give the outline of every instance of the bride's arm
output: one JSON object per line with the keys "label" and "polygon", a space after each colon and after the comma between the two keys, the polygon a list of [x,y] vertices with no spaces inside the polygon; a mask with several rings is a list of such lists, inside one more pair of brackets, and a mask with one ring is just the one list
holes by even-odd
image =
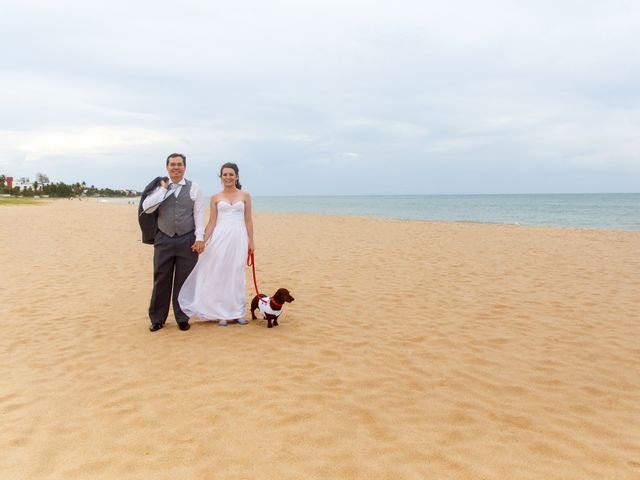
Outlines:
{"label": "bride's arm", "polygon": [[252,216],[251,199],[250,195],[246,192],[245,203],[245,222],[247,230],[249,242],[249,249],[252,254],[255,249],[255,246],[253,236],[253,223]]}
{"label": "bride's arm", "polygon": [[215,195],[211,197],[210,206],[210,213],[209,220],[205,228],[204,240],[205,244],[206,244],[211,236],[216,225],[217,217],[217,196]]}

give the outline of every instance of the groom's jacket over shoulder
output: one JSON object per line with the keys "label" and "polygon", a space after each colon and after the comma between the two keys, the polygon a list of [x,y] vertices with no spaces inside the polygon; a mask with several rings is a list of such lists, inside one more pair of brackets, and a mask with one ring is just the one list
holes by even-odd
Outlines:
{"label": "groom's jacket over shoulder", "polygon": [[143,203],[146,197],[154,191],[160,184],[164,177],[157,177],[149,183],[142,192],[138,210],[138,219],[142,235],[142,242],[146,244],[154,244],[155,237],[158,231],[158,210],[156,210],[150,214],[144,214],[143,207]]}

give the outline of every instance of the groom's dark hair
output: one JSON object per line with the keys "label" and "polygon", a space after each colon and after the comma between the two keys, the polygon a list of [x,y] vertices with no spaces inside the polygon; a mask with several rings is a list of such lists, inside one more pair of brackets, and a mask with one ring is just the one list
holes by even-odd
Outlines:
{"label": "groom's dark hair", "polygon": [[185,155],[178,153],[172,153],[167,157],[166,164],[168,167],[170,159],[175,157],[179,157],[183,160],[183,164],[186,168],[186,159]]}

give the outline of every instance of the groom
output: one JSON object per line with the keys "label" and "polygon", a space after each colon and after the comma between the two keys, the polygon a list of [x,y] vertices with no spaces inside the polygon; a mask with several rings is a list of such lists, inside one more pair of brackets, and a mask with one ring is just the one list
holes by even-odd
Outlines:
{"label": "groom", "polygon": [[204,249],[203,197],[198,185],[184,178],[186,167],[186,158],[183,154],[173,153],[166,159],[166,167],[171,181],[162,180],[159,187],[145,198],[141,207],[147,215],[158,211],[158,230],[154,242],[154,277],[153,290],[149,308],[150,325],[149,330],[155,332],[163,327],[172,301],[174,314],[180,330],[185,331],[189,329],[188,317],[181,309],[178,302],[178,294],[184,282],[196,264],[199,255]]}

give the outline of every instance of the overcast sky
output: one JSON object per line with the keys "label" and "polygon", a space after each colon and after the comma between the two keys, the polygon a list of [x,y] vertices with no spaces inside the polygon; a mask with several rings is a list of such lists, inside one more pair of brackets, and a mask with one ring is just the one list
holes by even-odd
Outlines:
{"label": "overcast sky", "polygon": [[151,178],[163,173],[166,156],[175,151],[187,154],[187,175],[211,194],[219,189],[218,167],[227,160],[238,163],[244,187],[254,195],[286,195],[595,192],[639,192],[640,183],[640,2],[633,0],[524,0],[370,1],[350,0],[108,1],[0,1],[0,173],[17,177],[46,173],[52,181],[83,181],[100,186],[142,189]]}

